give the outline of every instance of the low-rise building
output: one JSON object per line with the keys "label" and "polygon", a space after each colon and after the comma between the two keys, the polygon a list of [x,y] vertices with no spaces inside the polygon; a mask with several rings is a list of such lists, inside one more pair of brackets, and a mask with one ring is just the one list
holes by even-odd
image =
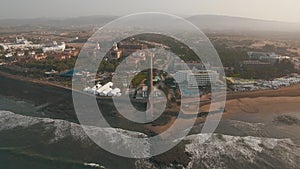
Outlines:
{"label": "low-rise building", "polygon": [[183,83],[187,81],[187,78],[189,71],[185,71],[181,70],[183,71],[179,71],[175,73],[174,77],[177,83]]}
{"label": "low-rise building", "polygon": [[37,60],[43,60],[47,58],[47,55],[43,53],[39,54],[34,55],[34,59]]}
{"label": "low-rise building", "polygon": [[280,56],[272,52],[273,53],[257,52],[248,52],[248,58],[251,60],[255,60],[268,63],[271,64],[272,64],[279,60],[280,58]]}
{"label": "low-rise building", "polygon": [[190,88],[196,88],[200,86],[206,86],[210,84],[212,85],[216,84],[219,78],[219,74],[215,71],[209,70],[201,70],[199,71],[188,74],[187,80],[189,89]]}
{"label": "low-rise building", "polygon": [[54,41],[53,44],[49,45],[45,45],[42,49],[44,53],[48,52],[57,51],[64,51],[66,47],[66,45],[63,41],[60,46],[59,44],[58,46],[57,42]]}
{"label": "low-rise building", "polygon": [[210,84],[215,84],[218,82],[219,78],[219,73],[215,72],[217,71],[207,70],[199,70],[193,69],[193,71],[185,70],[179,71],[175,73],[174,77],[177,83],[187,83],[187,86],[190,88],[197,88],[200,86],[206,86]]}

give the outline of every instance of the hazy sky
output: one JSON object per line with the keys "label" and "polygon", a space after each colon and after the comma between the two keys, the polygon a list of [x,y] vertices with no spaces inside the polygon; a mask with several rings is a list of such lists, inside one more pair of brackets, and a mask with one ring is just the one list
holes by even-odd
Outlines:
{"label": "hazy sky", "polygon": [[300,0],[0,0],[0,18],[25,18],[48,17],[72,17],[94,15],[122,15],[139,12],[165,12],[179,15],[212,14],[238,16],[262,19],[275,20],[293,22],[300,22]]}

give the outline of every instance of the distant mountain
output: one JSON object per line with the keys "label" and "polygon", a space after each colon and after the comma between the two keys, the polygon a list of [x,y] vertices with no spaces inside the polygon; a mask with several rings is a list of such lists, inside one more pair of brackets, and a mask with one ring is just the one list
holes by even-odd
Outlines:
{"label": "distant mountain", "polygon": [[273,21],[254,19],[238,17],[225,16],[211,15],[197,15],[189,17],[186,19],[191,22],[201,29],[203,30],[220,31],[252,31],[256,32],[265,31],[269,31],[292,32],[296,31],[296,32],[300,31],[300,23],[292,23]]}
{"label": "distant mountain", "polygon": [[114,16],[109,16],[102,15],[98,16],[86,16],[82,17],[66,18],[45,18],[25,19],[0,19],[0,23],[1,27],[5,27],[22,26],[54,26],[52,27],[59,26],[72,26],[76,27],[81,26],[102,26],[111,21],[119,17]]}
{"label": "distant mountain", "polygon": [[[276,32],[300,32],[300,23],[292,23],[273,21],[254,19],[247,18],[226,16],[216,15],[197,15],[185,18],[203,30],[216,31],[233,31],[238,32],[242,31],[257,32],[275,31]],[[118,16],[95,15],[97,16],[89,16],[69,18],[47,18],[25,19],[0,19],[0,27],[24,26],[39,26],[62,27],[70,27],[74,28],[79,27],[100,27],[120,17]]]}

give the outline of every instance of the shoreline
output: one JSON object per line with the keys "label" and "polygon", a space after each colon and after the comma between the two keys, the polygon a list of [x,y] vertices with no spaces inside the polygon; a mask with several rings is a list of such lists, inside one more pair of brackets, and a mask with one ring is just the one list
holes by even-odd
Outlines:
{"label": "shoreline", "polygon": [[[227,93],[226,97],[226,101],[244,98],[248,98],[269,97],[300,97],[300,84],[296,84],[294,85],[280,88],[275,90],[271,89],[260,90],[252,91],[241,92]],[[53,87],[55,87],[73,92],[74,91],[84,94],[90,95],[86,93],[78,90],[75,90],[69,87],[54,83],[48,81],[44,81],[39,79],[35,79],[17,75],[15,75],[0,71],[0,76],[10,79],[26,82]],[[100,99],[105,99],[105,97],[101,97],[95,96]],[[294,91],[292,92],[289,91]]]}
{"label": "shoreline", "polygon": [[[222,120],[236,120],[248,122],[272,122],[274,115],[285,114],[292,112],[298,112],[298,103],[300,100],[300,84],[295,85],[274,90],[267,90],[236,93],[232,93],[228,94],[226,102],[225,111],[222,115]],[[22,100],[28,100],[38,107],[42,109],[43,114],[36,114],[33,116],[65,120],[77,123],[79,123],[73,106],[72,91],[70,88],[63,87],[59,85],[34,79],[27,78],[0,72],[0,77],[3,76],[3,79],[14,80],[12,83],[4,81],[3,85],[2,85],[4,93],[13,93]],[[175,119],[173,112],[167,113],[165,117],[155,125],[138,125],[128,122],[128,120],[118,115],[111,106],[102,106],[110,103],[109,98],[103,98],[103,102],[99,101],[102,108],[103,115],[114,127],[146,133],[150,131],[156,133],[160,133],[173,123]],[[195,125],[202,124],[206,121],[204,116],[200,116],[195,120]],[[202,112],[207,112],[210,103],[202,104],[201,107]],[[188,119],[182,118],[180,123],[184,124]],[[24,108],[23,108],[16,114],[24,114]],[[41,97],[41,92],[45,92],[45,97]],[[83,92],[87,96],[94,96]],[[22,82],[30,83],[24,85]]]}
{"label": "shoreline", "polygon": [[[6,78],[19,81],[24,82],[32,83],[38,85],[42,85],[50,87],[55,87],[57,88],[66,90],[70,92],[75,92],[73,91],[80,93],[80,94],[84,94],[90,96],[94,96],[82,91],[76,90],[69,87],[54,83],[48,81],[44,81],[39,79],[35,79],[22,76],[10,74],[5,72],[0,71],[0,76]],[[96,96],[97,99],[105,99],[110,97],[104,97]]]}
{"label": "shoreline", "polygon": [[38,84],[47,86],[56,87],[67,90],[72,91],[74,90],[72,88],[61,85],[54,83],[52,83],[48,81],[44,81],[37,79],[30,78],[22,76],[10,74],[5,72],[0,71],[0,76],[11,79],[16,80]]}

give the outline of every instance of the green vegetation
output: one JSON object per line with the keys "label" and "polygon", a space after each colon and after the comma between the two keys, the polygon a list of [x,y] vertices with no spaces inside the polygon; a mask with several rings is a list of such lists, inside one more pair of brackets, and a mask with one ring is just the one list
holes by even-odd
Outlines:
{"label": "green vegetation", "polygon": [[59,72],[64,71],[70,69],[72,69],[74,66],[77,58],[66,59],[64,60],[47,58],[47,59],[39,61],[37,60],[31,60],[21,61],[16,63],[16,66],[18,66],[30,69],[37,69],[43,71],[49,71],[53,69],[59,71]]}
{"label": "green vegetation", "polygon": [[115,72],[116,69],[119,64],[119,61],[117,60],[109,60],[105,61],[107,60],[102,60],[99,66],[98,72],[99,71],[105,72],[103,71],[110,72]]}
{"label": "green vegetation", "polygon": [[222,62],[223,66],[228,67],[233,67],[238,68],[239,64],[242,60],[246,59],[247,55],[247,49],[241,48],[237,48],[233,49],[228,47],[227,45],[223,43],[219,44],[217,42],[216,46],[215,46],[218,53]]}
{"label": "green vegetation", "polygon": [[297,72],[297,70],[295,70],[294,65],[288,60],[283,60],[283,61],[275,63],[274,65],[266,65],[260,66],[262,65],[256,66],[248,66],[243,68],[243,70],[240,70],[239,74],[241,78],[252,79],[263,79],[270,80],[276,78],[282,77],[287,75],[291,73]]}
{"label": "green vegetation", "polygon": [[[226,39],[218,39],[213,41],[214,44],[222,62],[224,67],[226,67],[229,69],[225,69],[226,76],[241,78],[250,79],[264,79],[268,80],[288,75],[297,72],[292,62],[288,60],[277,61],[275,64],[263,65],[241,65],[242,61],[249,59],[247,52],[251,51],[266,52],[274,52],[283,55],[288,53],[287,51],[280,48],[278,48],[273,45],[266,45],[259,49],[253,49],[248,45],[252,44],[249,42],[255,43],[252,41],[241,41],[238,47],[232,47],[239,42],[234,41],[230,41]],[[246,45],[243,47],[241,46]]]}
{"label": "green vegetation", "polygon": [[[170,51],[177,55],[183,60],[187,62],[190,61],[200,61],[199,57],[198,57],[194,51],[190,49],[187,45],[175,39],[164,35],[158,34],[140,34],[133,37],[137,40],[141,40],[159,43],[167,46],[170,47]],[[151,47],[150,45],[149,48]]]}
{"label": "green vegetation", "polygon": [[139,86],[142,82],[143,80],[147,79],[148,75],[149,74],[145,71],[143,72],[141,72],[134,77],[131,82],[133,83],[131,84],[135,87]]}

